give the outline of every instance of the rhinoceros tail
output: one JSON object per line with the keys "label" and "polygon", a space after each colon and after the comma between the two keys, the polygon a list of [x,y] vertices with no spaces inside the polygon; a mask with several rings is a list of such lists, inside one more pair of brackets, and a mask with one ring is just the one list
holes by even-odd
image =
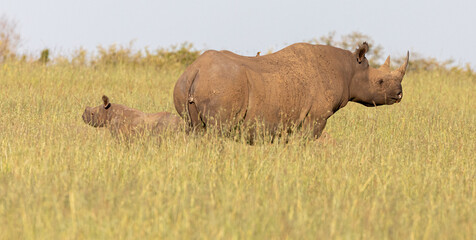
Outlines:
{"label": "rhinoceros tail", "polygon": [[198,78],[199,74],[199,70],[197,70],[193,76],[188,87],[188,92],[186,105],[186,111],[188,114],[189,121],[190,127],[195,128],[199,126],[203,125],[203,121],[201,120],[199,111],[198,110],[196,101],[194,97],[194,92],[195,88],[194,85],[196,78]]}

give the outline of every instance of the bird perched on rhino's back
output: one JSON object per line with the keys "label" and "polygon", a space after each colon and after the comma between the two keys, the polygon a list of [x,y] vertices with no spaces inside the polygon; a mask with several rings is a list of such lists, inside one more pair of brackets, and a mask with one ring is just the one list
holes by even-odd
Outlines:
{"label": "bird perched on rhino's back", "polygon": [[185,123],[181,118],[168,112],[150,113],[145,113],[135,109],[119,104],[110,103],[108,96],[102,96],[103,104],[92,108],[87,106],[82,116],[84,122],[94,127],[108,127],[113,135],[122,134],[129,135],[142,134],[146,131],[153,133],[163,132],[167,130],[176,130],[183,129]]}
{"label": "bird perched on rhino's back", "polygon": [[402,82],[408,63],[408,51],[406,61],[395,71],[390,70],[390,58],[379,68],[371,68],[365,56],[370,46],[364,41],[354,52],[329,46],[300,43],[294,44],[272,54],[258,57],[244,57],[228,51],[206,51],[186,69],[176,83],[174,91],[174,103],[177,111],[194,127],[202,127],[217,126],[221,128],[241,124],[250,127],[252,136],[255,122],[262,123],[269,132],[274,133],[280,128],[290,131],[294,128],[304,128],[312,130],[315,138],[320,136],[326,124],[327,119],[350,101],[358,102],[366,106],[388,105],[399,102],[402,98]]}

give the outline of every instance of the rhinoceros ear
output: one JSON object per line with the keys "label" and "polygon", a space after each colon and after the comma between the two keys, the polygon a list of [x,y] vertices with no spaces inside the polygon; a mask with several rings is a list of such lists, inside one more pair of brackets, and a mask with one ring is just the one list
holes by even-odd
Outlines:
{"label": "rhinoceros ear", "polygon": [[104,103],[104,108],[107,109],[111,106],[110,101],[109,103],[109,99],[105,94],[104,96],[103,94],[102,99]]}
{"label": "rhinoceros ear", "polygon": [[368,51],[369,50],[369,46],[368,46],[367,42],[363,42],[363,43],[359,45],[359,46],[354,53],[359,64],[364,60],[365,56],[365,55]]}

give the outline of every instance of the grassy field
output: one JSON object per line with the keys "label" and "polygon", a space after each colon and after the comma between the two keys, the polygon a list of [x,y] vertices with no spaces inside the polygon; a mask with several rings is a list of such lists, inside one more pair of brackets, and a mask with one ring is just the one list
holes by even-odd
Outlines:
{"label": "grassy field", "polygon": [[140,139],[131,143],[117,142],[107,130],[91,128],[82,122],[81,115],[86,105],[98,106],[104,93],[113,101],[148,112],[167,111],[175,112],[172,100],[173,85],[185,68],[175,67],[159,70],[152,67],[137,67],[93,68],[62,65],[43,66],[31,64],[12,63],[0,67],[0,239],[301,239],[475,239],[476,232],[476,77],[467,73],[427,72],[408,74],[403,81],[404,97],[400,104],[371,108],[352,103],[332,116],[326,129],[335,142],[314,142],[295,137],[287,144],[258,143],[254,146],[212,134],[204,136],[187,136],[181,133],[164,136],[160,145],[156,139]]}

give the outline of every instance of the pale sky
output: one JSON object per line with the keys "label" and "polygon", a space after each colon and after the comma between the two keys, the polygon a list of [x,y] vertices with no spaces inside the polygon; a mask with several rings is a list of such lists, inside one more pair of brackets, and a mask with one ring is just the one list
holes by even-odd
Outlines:
{"label": "pale sky", "polygon": [[425,56],[434,57],[444,60],[451,57],[459,63],[471,62],[472,66],[476,68],[476,0],[427,0],[423,1],[411,0],[388,1],[368,0],[342,0],[312,1],[308,0],[274,1],[243,0],[237,1],[213,0],[173,0],[163,1],[141,0],[128,1],[120,0],[0,0],[0,13],[18,22],[18,30],[23,39],[22,51],[38,53],[42,48],[49,48],[55,53],[67,53],[81,46],[94,51],[98,45],[108,46],[113,43],[126,44],[135,39],[135,46],[140,49],[147,46],[151,49],[187,42],[192,42],[197,50],[214,49],[225,49],[246,55],[254,55],[258,51],[277,50],[292,43],[310,40],[333,31],[338,35],[342,35],[357,31],[367,34],[384,47],[385,55],[402,56],[407,50],[419,52]]}

